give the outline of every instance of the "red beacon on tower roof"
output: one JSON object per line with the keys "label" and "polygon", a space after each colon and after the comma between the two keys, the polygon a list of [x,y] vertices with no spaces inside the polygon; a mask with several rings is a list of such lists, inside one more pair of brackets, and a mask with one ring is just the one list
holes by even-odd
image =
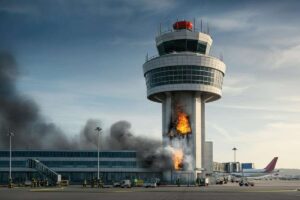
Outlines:
{"label": "red beacon on tower roof", "polygon": [[188,21],[178,21],[173,24],[173,29],[175,30],[179,30],[183,29],[192,30],[193,28],[193,23]]}

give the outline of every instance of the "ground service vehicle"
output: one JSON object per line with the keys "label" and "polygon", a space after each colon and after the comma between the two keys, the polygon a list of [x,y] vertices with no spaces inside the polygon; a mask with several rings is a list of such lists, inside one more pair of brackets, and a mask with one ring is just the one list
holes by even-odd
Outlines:
{"label": "ground service vehicle", "polygon": [[157,187],[157,183],[152,181],[153,182],[146,182],[144,183],[144,187],[149,188],[149,187],[153,188]]}
{"label": "ground service vehicle", "polygon": [[120,183],[122,188],[131,188],[131,181],[129,180],[122,180],[121,183]]}
{"label": "ground service vehicle", "polygon": [[142,179],[134,179],[133,182],[133,186],[136,187],[143,187],[144,185],[144,180]]}
{"label": "ground service vehicle", "polygon": [[62,181],[58,184],[61,186],[68,186],[69,184],[69,180],[60,180]]}
{"label": "ground service vehicle", "polygon": [[119,182],[113,182],[113,187],[121,187],[121,183]]}
{"label": "ground service vehicle", "polygon": [[254,182],[249,181],[246,179],[241,179],[240,183],[239,181],[239,186],[252,186],[253,187],[254,186]]}

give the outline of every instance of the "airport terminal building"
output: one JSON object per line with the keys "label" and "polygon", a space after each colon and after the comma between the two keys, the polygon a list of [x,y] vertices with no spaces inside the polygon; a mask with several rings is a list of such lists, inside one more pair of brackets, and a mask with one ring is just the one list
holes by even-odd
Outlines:
{"label": "airport terminal building", "polygon": [[[49,171],[61,175],[62,179],[69,180],[71,184],[81,184],[85,179],[89,181],[90,180],[97,177],[97,165],[98,167],[97,151],[74,151],[42,150],[16,150],[12,152],[12,178],[15,183],[23,183],[27,180],[31,180],[32,178],[39,179],[49,179]],[[100,175],[104,183],[107,184],[124,179],[132,179],[136,178],[145,180],[155,178],[161,178],[161,172],[151,169],[142,167],[138,161],[136,151],[131,151],[124,150],[120,151],[101,151],[99,155]],[[0,184],[5,184],[8,182],[9,172],[9,151],[0,151]]]}

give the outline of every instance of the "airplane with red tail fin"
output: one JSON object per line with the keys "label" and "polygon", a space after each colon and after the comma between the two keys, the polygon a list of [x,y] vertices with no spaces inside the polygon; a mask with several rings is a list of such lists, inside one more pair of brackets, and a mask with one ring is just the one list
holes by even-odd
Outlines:
{"label": "airplane with red tail fin", "polygon": [[259,177],[271,174],[279,171],[274,171],[278,158],[279,157],[274,157],[273,159],[265,168],[261,169],[243,169],[242,172],[238,172],[230,173],[230,175],[237,177]]}

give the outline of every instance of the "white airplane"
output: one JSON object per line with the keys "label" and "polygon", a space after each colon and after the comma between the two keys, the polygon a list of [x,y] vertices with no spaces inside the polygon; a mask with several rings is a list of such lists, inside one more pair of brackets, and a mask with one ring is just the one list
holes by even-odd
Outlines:
{"label": "white airplane", "polygon": [[260,177],[272,174],[273,173],[277,172],[279,171],[274,171],[278,158],[279,157],[274,157],[272,161],[263,169],[245,169],[241,171],[243,172],[237,172],[231,173],[229,174],[235,177],[244,177],[248,178],[255,177]]}

